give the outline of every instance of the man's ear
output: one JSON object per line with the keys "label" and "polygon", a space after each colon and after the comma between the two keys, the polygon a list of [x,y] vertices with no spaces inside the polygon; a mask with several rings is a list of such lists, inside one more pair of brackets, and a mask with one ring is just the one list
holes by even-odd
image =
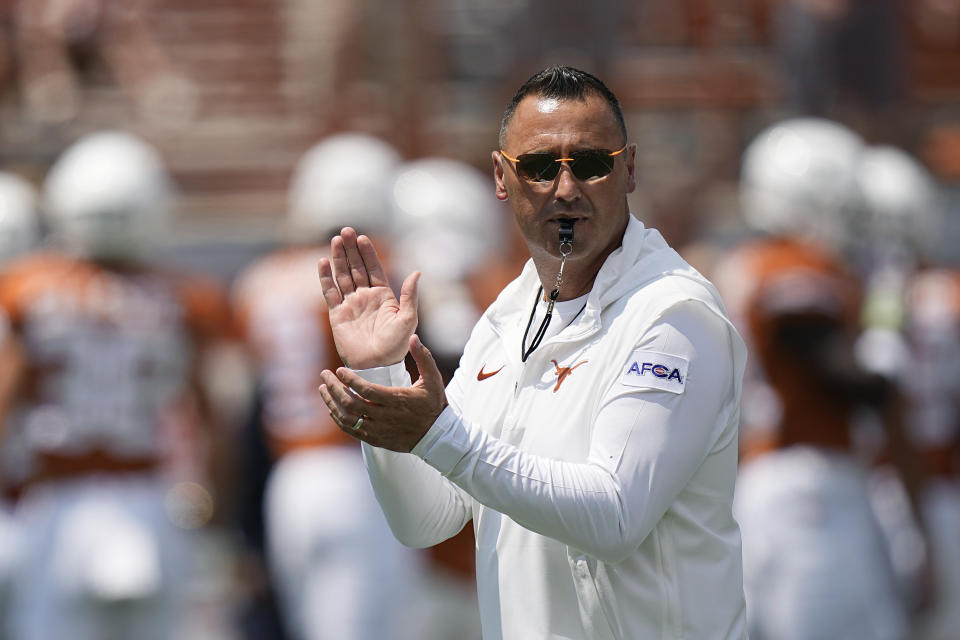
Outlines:
{"label": "man's ear", "polygon": [[504,201],[508,199],[508,194],[504,182],[503,159],[499,151],[492,151],[491,156],[493,167],[493,172],[495,184],[495,195],[499,200]]}

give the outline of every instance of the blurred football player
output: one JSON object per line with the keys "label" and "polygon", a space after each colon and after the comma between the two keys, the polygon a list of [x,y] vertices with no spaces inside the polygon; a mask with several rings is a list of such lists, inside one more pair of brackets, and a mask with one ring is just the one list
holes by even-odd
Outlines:
{"label": "blurred football player", "polygon": [[[143,638],[177,638],[183,618],[182,528],[201,522],[211,514],[190,512],[187,524],[166,478],[168,442],[189,416],[210,427],[216,423],[198,374],[206,351],[229,325],[225,298],[215,283],[150,266],[149,250],[171,214],[173,189],[158,152],[144,141],[126,132],[102,131],[86,135],[64,151],[48,173],[44,186],[44,205],[52,232],[63,250],[37,252],[7,265],[0,276],[0,312],[8,329],[0,346],[0,413],[6,417],[5,426],[22,435],[31,463],[17,507],[17,519],[28,532],[13,594],[14,607],[5,624],[16,640]],[[213,503],[199,500],[200,511],[210,511]],[[197,484],[197,493],[208,498],[210,492]]]}
{"label": "blurred football player", "polygon": [[[864,153],[857,176],[865,207],[857,219],[859,263],[869,286],[863,317],[866,329],[858,344],[858,356],[865,365],[897,381],[905,391],[905,426],[910,445],[917,453],[924,481],[920,503],[931,555],[932,598],[920,616],[912,637],[924,640],[954,638],[960,634],[960,488],[960,368],[960,277],[954,269],[938,266],[942,205],[936,182],[923,165],[905,150],[889,146],[874,146]],[[895,522],[897,500],[886,495],[885,503],[887,519]],[[903,535],[904,542],[894,547],[904,555],[911,553],[910,539]]]}
{"label": "blurred football player", "polygon": [[745,381],[741,466],[734,508],[743,534],[744,578],[751,638],[784,640],[814,638],[905,639],[906,622],[885,544],[870,504],[865,466],[856,455],[851,428],[859,406],[885,406],[889,387],[883,378],[864,371],[854,360],[854,342],[859,328],[860,282],[844,262],[839,250],[846,245],[844,209],[857,205],[856,170],[864,145],[856,134],[835,122],[806,118],[778,122],[761,132],[745,150],[741,176],[742,213],[749,227],[763,234],[739,247],[722,259],[714,278],[752,352],[750,370]]}
{"label": "blurred football player", "polygon": [[[0,620],[9,619],[9,602],[22,543],[23,533],[12,513],[16,492],[22,480],[23,463],[20,442],[11,434],[6,433],[0,426],[0,500]],[[14,173],[0,172],[0,266],[34,248],[39,238],[38,195],[33,185],[24,178]],[[0,415],[0,425],[7,416]],[[0,627],[0,637],[4,637],[3,631]],[[6,333],[5,326],[0,333]]]}
{"label": "blurred football player", "polygon": [[926,270],[913,277],[906,298],[909,311],[907,323],[910,351],[908,397],[910,405],[908,424],[910,436],[919,453],[926,479],[923,494],[923,513],[931,549],[934,590],[931,605],[920,619],[914,637],[924,640],[946,640],[960,635],[960,531],[960,270],[940,267]]}
{"label": "blurred football player", "polygon": [[237,279],[232,297],[237,317],[258,367],[260,406],[257,422],[274,464],[266,481],[263,507],[266,553],[287,631],[294,640],[374,640],[401,636],[403,627],[396,620],[412,590],[409,584],[415,556],[394,539],[376,502],[365,473],[359,446],[336,427],[317,390],[321,370],[340,364],[330,335],[325,302],[315,283],[318,259],[329,253],[329,239],[348,224],[376,237],[389,232],[389,190],[391,174],[401,162],[398,154],[388,143],[364,133],[342,133],[325,138],[306,152],[297,164],[289,190],[285,247],[254,262]]}

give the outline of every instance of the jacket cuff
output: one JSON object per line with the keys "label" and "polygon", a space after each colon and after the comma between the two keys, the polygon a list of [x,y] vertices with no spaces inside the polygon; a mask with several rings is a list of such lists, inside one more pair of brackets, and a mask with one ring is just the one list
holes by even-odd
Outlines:
{"label": "jacket cuff", "polygon": [[395,387],[409,387],[412,383],[411,378],[403,361],[386,366],[370,368],[368,369],[354,370],[355,373],[368,382],[384,386]]}
{"label": "jacket cuff", "polygon": [[422,459],[445,476],[449,475],[471,448],[468,427],[456,414],[452,407],[448,405],[427,432],[410,452]]}

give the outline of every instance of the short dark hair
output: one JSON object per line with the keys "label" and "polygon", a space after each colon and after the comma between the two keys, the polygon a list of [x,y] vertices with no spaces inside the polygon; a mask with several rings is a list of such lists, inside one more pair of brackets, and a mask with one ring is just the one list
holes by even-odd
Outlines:
{"label": "short dark hair", "polygon": [[625,144],[627,136],[625,122],[619,101],[612,91],[598,78],[587,72],[572,67],[556,65],[546,68],[530,77],[517,91],[505,109],[500,126],[498,140],[500,147],[503,147],[506,130],[520,102],[529,95],[562,100],[585,100],[588,95],[599,95],[608,102],[617,121]]}

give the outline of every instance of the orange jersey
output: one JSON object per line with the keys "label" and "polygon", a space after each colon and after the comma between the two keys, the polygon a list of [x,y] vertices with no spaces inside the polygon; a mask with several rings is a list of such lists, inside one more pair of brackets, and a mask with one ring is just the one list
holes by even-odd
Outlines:
{"label": "orange jersey", "polygon": [[[852,343],[857,329],[861,295],[859,283],[836,257],[816,246],[789,238],[772,238],[745,244],[726,256],[718,266],[715,281],[728,305],[731,316],[747,342],[752,357],[746,385],[765,386],[774,392],[778,406],[775,425],[752,425],[754,433],[765,433],[768,439],[764,446],[778,446],[802,442],[844,448],[849,447],[849,422],[853,407],[812,371],[799,365],[793,353],[785,351],[776,341],[776,333],[786,318],[814,318],[828,323]],[[749,432],[744,438],[745,449],[754,445]],[[751,392],[745,387],[745,414],[749,413],[746,401]]]}
{"label": "orange jersey", "polygon": [[264,395],[262,421],[269,445],[276,456],[297,448],[354,442],[335,425],[318,391],[321,371],[341,366],[332,338],[326,307],[319,284],[317,269],[318,260],[328,253],[324,248],[297,248],[278,251],[256,261],[240,275],[235,285],[233,299],[236,316],[245,340],[253,352],[259,371],[261,391]]}
{"label": "orange jersey", "polygon": [[165,421],[173,416],[192,391],[197,344],[220,334],[229,324],[228,306],[219,285],[211,281],[140,268],[117,270],[50,252],[27,257],[9,265],[0,276],[0,308],[24,351],[25,361],[18,389],[8,414],[12,427],[23,437],[32,457],[38,478],[113,469],[143,470],[157,467],[164,453]]}

